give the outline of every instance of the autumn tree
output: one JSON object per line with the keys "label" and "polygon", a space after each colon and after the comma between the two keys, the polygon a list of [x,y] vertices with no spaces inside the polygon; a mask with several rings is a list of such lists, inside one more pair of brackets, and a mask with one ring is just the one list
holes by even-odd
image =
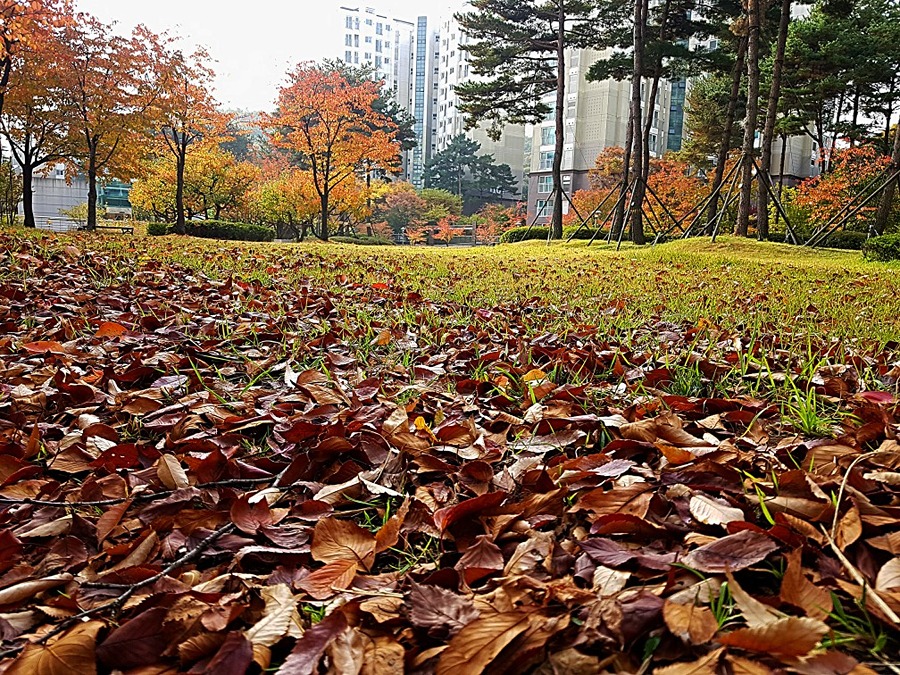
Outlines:
{"label": "autumn tree", "polygon": [[414,186],[407,182],[393,183],[378,210],[380,216],[386,220],[395,232],[400,232],[408,223],[422,221],[429,206],[417,193]]}
{"label": "autumn tree", "polygon": [[154,106],[158,131],[163,146],[175,160],[175,233],[186,234],[185,185],[185,174],[189,153],[202,141],[218,141],[223,137],[227,119],[218,112],[210,88],[213,73],[208,64],[209,56],[204,50],[198,50],[188,56],[179,51],[167,52],[161,62],[162,70],[159,91]]}
{"label": "autumn tree", "polygon": [[78,154],[85,171],[88,183],[86,228],[93,229],[97,222],[98,177],[113,175],[121,179],[129,176],[136,163],[127,155],[137,150],[142,140],[146,140],[150,122],[146,114],[156,95],[156,85],[148,71],[153,65],[151,50],[159,47],[158,39],[143,28],[138,28],[129,40],[115,35],[110,26],[87,14],[80,14],[64,28],[61,37],[65,51],[69,85],[67,89],[64,104],[79,138]]}
{"label": "autumn tree", "polygon": [[370,81],[351,83],[341,72],[306,63],[300,65],[288,75],[288,83],[279,93],[277,112],[269,121],[275,144],[295,153],[297,165],[310,171],[314,188],[319,198],[320,220],[319,237],[327,241],[329,234],[329,220],[334,211],[333,194],[358,174],[376,167],[386,171],[396,171],[399,165],[399,145],[396,139],[396,127],[384,113],[377,111],[372,107],[380,95],[378,83]]}
{"label": "autumn tree", "polygon": [[475,214],[472,217],[476,242],[480,244],[493,244],[498,242],[501,235],[508,229],[515,227],[525,219],[524,204],[520,203],[512,207],[505,207],[499,204],[487,204]]}
{"label": "autumn tree", "polygon": [[25,227],[36,227],[33,205],[33,177],[35,172],[54,163],[70,160],[74,153],[72,121],[65,108],[65,94],[71,85],[65,65],[66,54],[56,29],[43,31],[39,38],[19,43],[11,56],[12,63],[6,90],[3,112],[0,116],[0,131],[6,139],[14,159],[22,170],[22,201]]}
{"label": "autumn tree", "polygon": [[[556,143],[551,172],[554,188],[554,199],[551,223],[552,237],[562,238],[563,202],[562,165],[565,136],[565,108],[568,77],[566,49],[588,45],[593,38],[596,23],[599,19],[596,3],[586,0],[471,0],[472,10],[458,15],[458,19],[470,42],[459,47],[469,53],[471,67],[475,78],[458,86],[456,91],[461,101],[460,110],[467,116],[467,124],[473,127],[483,122],[489,123],[491,136],[498,139],[504,124],[539,123],[552,112],[556,123]],[[554,103],[547,102],[552,94]]]}
{"label": "autumn tree", "polygon": [[[890,158],[880,154],[874,145],[865,145],[836,151],[832,159],[832,170],[827,173],[805,180],[798,186],[796,196],[794,201],[795,205],[807,211],[809,222],[816,226],[821,226],[831,221],[832,218],[845,211],[846,204],[852,200],[865,186],[875,180],[891,163]],[[854,221],[859,224],[858,229],[867,229],[864,224],[871,221],[877,209],[877,203],[863,207],[855,216]]]}
{"label": "autumn tree", "polygon": [[[206,218],[220,219],[224,213],[243,213],[246,209],[249,192],[260,176],[260,169],[247,162],[240,162],[232,155],[222,149],[213,141],[205,141],[197,144],[187,156],[184,172],[183,196],[181,207],[188,221],[198,215]],[[134,206],[153,214],[158,221],[177,222],[178,210],[176,165],[166,156],[158,156],[146,162],[132,188],[130,198]]]}
{"label": "autumn tree", "polygon": [[457,227],[459,218],[456,216],[449,215],[438,220],[436,228],[433,235],[434,239],[444,242],[446,246],[449,246],[453,239],[464,234],[464,229]]}
{"label": "autumn tree", "polygon": [[249,196],[251,218],[257,222],[268,225],[274,225],[280,238],[296,238],[302,240],[306,237],[310,225],[319,213],[319,201],[309,172],[294,168],[289,168],[276,176],[257,183]]}
{"label": "autumn tree", "polygon": [[240,162],[231,154],[212,142],[199,144],[188,158],[185,180],[185,193],[199,205],[197,211],[207,218],[220,219],[223,212],[242,208],[245,204],[245,199],[251,187],[259,179],[259,170],[248,162]]}
{"label": "autumn tree", "polygon": [[65,22],[70,13],[68,4],[54,0],[0,0],[0,115],[3,111],[5,96],[16,63],[14,57],[16,50],[45,39],[52,28]]}

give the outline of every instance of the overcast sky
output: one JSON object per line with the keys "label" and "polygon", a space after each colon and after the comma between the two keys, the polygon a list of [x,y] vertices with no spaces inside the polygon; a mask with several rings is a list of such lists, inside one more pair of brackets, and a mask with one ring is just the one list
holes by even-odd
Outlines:
{"label": "overcast sky", "polygon": [[207,48],[215,61],[217,98],[225,107],[252,110],[269,110],[276,96],[276,91],[288,69],[302,61],[336,57],[341,33],[337,18],[338,6],[372,6],[378,11],[411,20],[423,12],[435,20],[460,4],[459,0],[373,0],[365,4],[351,0],[253,0],[241,3],[218,0],[160,0],[144,1],[126,0],[77,0],[78,8],[108,22],[117,21],[121,32],[127,32],[140,22],[157,32],[168,31],[183,38],[184,46],[201,45]]}

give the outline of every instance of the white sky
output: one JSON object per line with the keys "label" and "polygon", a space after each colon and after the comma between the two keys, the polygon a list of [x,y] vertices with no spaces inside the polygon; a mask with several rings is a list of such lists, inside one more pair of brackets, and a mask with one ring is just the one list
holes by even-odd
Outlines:
{"label": "white sky", "polygon": [[372,0],[360,2],[356,0],[255,0],[240,2],[232,0],[77,0],[78,8],[106,22],[117,21],[120,32],[128,32],[137,24],[144,24],[156,32],[167,31],[182,38],[185,47],[201,45],[207,48],[215,62],[217,99],[226,107],[253,110],[269,110],[276,97],[276,92],[287,71],[301,61],[338,57],[343,32],[338,24],[337,7],[373,6],[378,12],[410,20],[422,14],[436,20],[461,4],[458,0]]}

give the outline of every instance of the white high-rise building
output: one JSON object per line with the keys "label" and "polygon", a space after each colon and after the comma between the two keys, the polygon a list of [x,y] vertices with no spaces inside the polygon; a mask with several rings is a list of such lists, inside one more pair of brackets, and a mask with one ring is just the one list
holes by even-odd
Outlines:
{"label": "white high-rise building", "polygon": [[396,62],[401,43],[409,41],[409,32],[412,26],[407,22],[394,20],[370,7],[358,7],[354,8],[342,6],[339,10],[341,17],[340,43],[335,55],[348,64],[361,67],[366,66],[371,67],[377,77],[384,80],[387,88],[393,91],[398,83],[399,75]]}
{"label": "white high-rise building", "polygon": [[470,130],[465,129],[465,115],[459,111],[459,98],[456,92],[458,86],[475,78],[470,68],[468,52],[460,48],[469,40],[454,17],[442,19],[440,27],[440,53],[438,67],[437,96],[435,125],[436,148],[438,152],[446,148],[455,136],[463,135],[481,144],[481,153],[493,155],[496,164],[508,164],[521,188],[525,185],[525,126],[507,125],[503,129],[499,141],[494,141],[489,137],[486,126],[479,126]]}
{"label": "white high-rise building", "polygon": [[351,7],[341,6],[340,11],[340,36],[335,50],[338,58],[348,64],[360,67],[370,66],[377,77],[384,80],[386,90],[390,91],[401,108],[415,119],[417,147],[403,157],[403,177],[420,187],[423,183],[424,167],[434,151],[435,141],[432,131],[435,120],[437,64],[439,43],[437,32],[427,17],[422,16],[413,21],[395,18],[372,7]]}

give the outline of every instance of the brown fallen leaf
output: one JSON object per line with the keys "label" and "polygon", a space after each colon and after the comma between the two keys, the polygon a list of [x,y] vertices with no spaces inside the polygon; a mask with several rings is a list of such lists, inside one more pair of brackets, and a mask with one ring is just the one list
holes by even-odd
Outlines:
{"label": "brown fallen leaf", "polygon": [[159,459],[157,467],[157,476],[164,486],[171,490],[190,487],[190,483],[187,475],[177,458],[172,455],[164,454]]}
{"label": "brown fallen leaf", "polygon": [[821,587],[809,581],[803,570],[800,551],[792,551],[785,556],[787,564],[781,587],[781,600],[804,610],[808,617],[824,620],[832,610],[833,603],[831,594],[827,588]]}
{"label": "brown fallen leaf", "polygon": [[352,522],[333,518],[324,518],[318,522],[314,531],[311,552],[314,559],[320,562],[329,563],[349,561],[365,569],[369,569],[375,557],[376,539],[371,533]]}
{"label": "brown fallen leaf", "polygon": [[512,611],[487,615],[473,621],[460,631],[450,642],[448,649],[441,654],[436,670],[437,675],[467,675],[484,672],[501,651],[517,637],[529,629],[534,619],[533,613],[517,611]]}
{"label": "brown fallen leaf", "polygon": [[704,644],[711,640],[718,631],[718,621],[709,608],[692,604],[686,604],[680,605],[667,601],[663,608],[663,616],[666,624],[671,632],[685,642],[696,645]]}
{"label": "brown fallen leaf", "polygon": [[719,669],[718,670],[719,663],[725,650],[720,648],[704,655],[695,661],[683,663],[678,663],[655,669],[654,672],[658,675],[718,675]]}
{"label": "brown fallen leaf", "polygon": [[682,560],[685,564],[702,572],[713,573],[723,573],[727,570],[738,571],[746,568],[763,560],[778,548],[777,544],[768,536],[749,530],[742,531],[722,538],[693,550]]}
{"label": "brown fallen leaf", "polygon": [[789,657],[804,656],[813,650],[830,629],[822,621],[806,617],[786,617],[765,624],[736,630],[718,637],[721,644],[750,651]]}
{"label": "brown fallen leaf", "polygon": [[91,621],[78,624],[56,639],[46,645],[30,644],[6,671],[6,675],[92,675],[97,674],[96,638],[99,631],[105,624],[101,621]]}

